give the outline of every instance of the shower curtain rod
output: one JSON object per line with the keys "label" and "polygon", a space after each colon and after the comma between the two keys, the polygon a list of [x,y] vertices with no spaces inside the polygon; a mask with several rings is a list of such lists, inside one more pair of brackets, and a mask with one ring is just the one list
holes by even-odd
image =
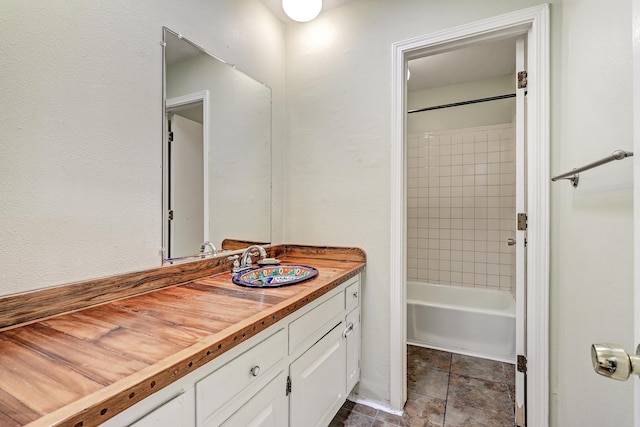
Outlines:
{"label": "shower curtain rod", "polygon": [[408,113],[414,113],[434,110],[448,108],[479,103],[510,98],[514,98],[517,94],[514,93],[510,94],[500,95],[496,96],[483,98],[453,103],[440,105],[431,107],[420,108],[420,109],[409,110]]}

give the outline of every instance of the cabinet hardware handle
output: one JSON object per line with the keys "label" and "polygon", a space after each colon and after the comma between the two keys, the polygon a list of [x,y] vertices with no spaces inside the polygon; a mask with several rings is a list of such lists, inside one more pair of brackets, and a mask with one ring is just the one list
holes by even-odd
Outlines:
{"label": "cabinet hardware handle", "polygon": [[347,338],[348,335],[353,331],[354,327],[354,326],[353,322],[350,322],[347,327],[344,331],[343,334],[343,338]]}
{"label": "cabinet hardware handle", "polygon": [[257,365],[250,369],[250,372],[253,377],[257,377],[259,375],[260,371],[260,367]]}
{"label": "cabinet hardware handle", "polygon": [[358,291],[355,291],[353,294],[354,299],[355,298],[358,298]]}

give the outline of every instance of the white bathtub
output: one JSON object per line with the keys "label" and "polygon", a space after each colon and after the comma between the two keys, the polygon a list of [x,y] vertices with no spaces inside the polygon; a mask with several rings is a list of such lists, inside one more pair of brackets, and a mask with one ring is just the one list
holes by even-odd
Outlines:
{"label": "white bathtub", "polygon": [[415,282],[407,282],[407,342],[410,344],[512,363],[515,361],[515,300],[509,292],[492,290],[439,285]]}

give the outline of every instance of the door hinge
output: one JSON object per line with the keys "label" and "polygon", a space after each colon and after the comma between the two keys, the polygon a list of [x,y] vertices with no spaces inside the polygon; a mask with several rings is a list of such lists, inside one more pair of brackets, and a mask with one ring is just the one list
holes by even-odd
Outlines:
{"label": "door hinge", "polygon": [[168,132],[168,142],[173,142],[174,140],[174,133],[172,132]]}
{"label": "door hinge", "polygon": [[522,355],[518,355],[517,358],[517,371],[523,373],[527,374],[527,360],[526,356]]}
{"label": "door hinge", "polygon": [[290,377],[288,375],[286,382],[286,396],[289,396],[291,393],[292,388],[291,381]]}
{"label": "door hinge", "polygon": [[168,220],[170,220],[170,221],[174,219],[173,216],[174,216],[174,212],[173,210],[169,210],[168,213]]}
{"label": "door hinge", "polygon": [[527,71],[521,71],[517,73],[517,85],[518,89],[528,88],[527,87]]}
{"label": "door hinge", "polygon": [[527,214],[525,213],[518,213],[517,216],[517,230],[522,231],[526,231],[527,229]]}

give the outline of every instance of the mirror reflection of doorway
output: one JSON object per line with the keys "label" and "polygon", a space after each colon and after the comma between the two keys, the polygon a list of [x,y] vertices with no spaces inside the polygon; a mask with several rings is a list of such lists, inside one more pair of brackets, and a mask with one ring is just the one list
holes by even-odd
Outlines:
{"label": "mirror reflection of doorway", "polygon": [[195,254],[206,237],[205,210],[207,203],[204,190],[206,173],[203,119],[203,99],[193,102],[174,105],[171,100],[167,100],[167,127],[169,134],[167,151],[168,155],[168,212],[168,257],[172,258]]}

